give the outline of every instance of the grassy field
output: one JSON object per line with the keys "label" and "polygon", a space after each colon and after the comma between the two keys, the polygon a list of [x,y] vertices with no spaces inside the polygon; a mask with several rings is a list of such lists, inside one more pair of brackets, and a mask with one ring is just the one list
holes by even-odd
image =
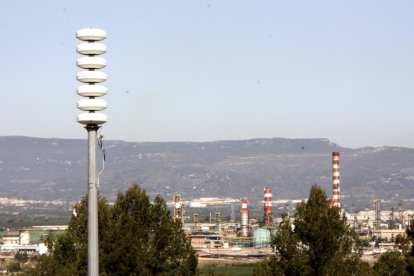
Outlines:
{"label": "grassy field", "polygon": [[236,266],[226,266],[208,267],[204,267],[200,269],[201,276],[202,275],[212,275],[211,271],[213,271],[215,276],[225,276],[223,275],[230,276],[248,276],[252,275],[252,271],[254,264],[255,263],[249,263],[247,264],[243,264]]}
{"label": "grassy field", "polygon": [[252,275],[252,270],[255,262],[250,262],[246,263],[246,262],[226,260],[199,260],[199,267],[201,275],[229,276],[248,276]]}

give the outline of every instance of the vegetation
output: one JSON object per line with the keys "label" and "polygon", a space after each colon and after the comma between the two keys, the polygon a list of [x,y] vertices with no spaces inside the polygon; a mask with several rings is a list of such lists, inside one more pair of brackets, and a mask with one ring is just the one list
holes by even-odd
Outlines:
{"label": "vegetation", "polygon": [[[330,206],[325,192],[315,184],[311,189],[308,201],[298,204],[293,224],[286,214],[282,214],[282,222],[272,241],[272,246],[281,259],[267,258],[255,264],[216,267],[208,266],[197,269],[198,259],[194,250],[186,239],[180,223],[173,222],[170,211],[166,207],[165,201],[159,196],[154,199],[154,203],[150,203],[149,196],[135,184],[124,193],[120,192],[113,207],[109,207],[105,198],[99,198],[100,275],[214,275],[218,276],[231,275],[354,275],[414,275],[414,223],[406,230],[406,236],[399,235],[395,238],[396,250],[384,253],[372,267],[361,259],[363,243],[359,242],[356,234],[338,208]],[[72,216],[67,233],[53,239],[50,235],[46,241],[50,254],[39,258],[37,267],[26,275],[87,275],[87,197],[77,207],[78,217]],[[27,255],[18,253],[15,257],[16,262],[9,263],[8,271],[21,271],[20,262],[27,262]]]}
{"label": "vegetation", "polygon": [[248,276],[252,275],[252,271],[254,264],[252,263],[245,263],[247,264],[243,264],[228,266],[220,266],[214,267],[210,266],[204,267],[200,269],[200,275],[204,276]]}
{"label": "vegetation", "polygon": [[354,231],[348,225],[346,218],[340,214],[340,209],[329,205],[328,199],[324,191],[319,186],[314,185],[311,189],[308,201],[298,204],[294,217],[295,221],[293,226],[286,214],[283,214],[281,225],[272,241],[272,246],[281,256],[280,261],[273,258],[265,259],[256,265],[253,270],[253,275],[369,275],[369,264],[360,260],[361,251],[359,249],[356,253],[352,253],[352,247],[357,237]]}
{"label": "vegetation", "polygon": [[[1,226],[11,230],[14,229],[28,228],[32,226],[47,225],[67,225],[71,217],[72,211],[71,212],[72,206],[70,204],[62,205],[54,205],[50,204],[46,206],[43,204],[27,204],[24,206],[4,205],[0,204],[0,221],[3,221]],[[9,234],[8,231],[4,231],[6,235]]]}
{"label": "vegetation", "polygon": [[10,272],[16,272],[21,271],[21,267],[19,262],[13,262],[15,261],[11,262],[7,265],[7,270]]}
{"label": "vegetation", "polygon": [[308,202],[299,204],[295,216],[294,227],[287,216],[283,214],[283,220],[272,242],[272,247],[280,254],[280,261],[273,258],[268,258],[256,264],[253,270],[253,275],[356,275],[399,275],[414,275],[414,222],[406,231],[406,236],[398,235],[395,240],[396,250],[384,253],[371,268],[367,262],[361,260],[361,244],[358,245],[354,231],[347,224],[346,217],[341,217],[339,208],[329,206],[326,195],[320,187],[314,185],[311,189]]}
{"label": "vegetation", "polygon": [[[99,219],[99,261],[100,275],[198,275],[197,267],[198,261],[195,251],[186,239],[180,223],[173,222],[170,212],[166,207],[166,202],[158,195],[154,200],[154,204],[150,203],[149,195],[137,185],[135,184],[124,193],[119,192],[113,208],[109,207],[105,198],[100,198],[98,207]],[[87,275],[87,196],[77,207],[78,217],[72,216],[67,233],[59,236],[54,240],[50,235],[45,242],[51,254],[39,258],[37,268],[27,275]]]}
{"label": "vegetation", "polygon": [[20,263],[25,263],[27,262],[29,258],[27,253],[25,252],[23,253],[17,252],[14,257],[15,261],[19,262]]}

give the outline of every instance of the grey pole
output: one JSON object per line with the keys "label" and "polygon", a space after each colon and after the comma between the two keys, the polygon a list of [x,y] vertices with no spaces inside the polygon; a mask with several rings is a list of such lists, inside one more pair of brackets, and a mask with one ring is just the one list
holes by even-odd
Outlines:
{"label": "grey pole", "polygon": [[105,45],[93,42],[100,41],[107,37],[106,32],[102,30],[89,28],[91,29],[83,29],[76,32],[76,37],[80,40],[88,43],[79,44],[75,50],[80,54],[88,56],[83,58],[77,59],[76,64],[79,68],[86,69],[88,71],[82,71],[76,75],[76,79],[82,83],[86,83],[90,84],[77,87],[77,95],[89,98],[77,102],[77,108],[88,112],[77,115],[77,122],[84,125],[88,133],[88,181],[87,185],[88,193],[88,254],[88,276],[99,276],[99,255],[98,232],[98,198],[99,176],[97,176],[97,162],[96,158],[97,136],[98,125],[101,125],[107,122],[107,115],[100,113],[95,113],[95,111],[100,111],[107,108],[107,103],[103,100],[97,100],[94,98],[104,96],[107,92],[106,87],[94,84],[106,81],[107,75],[103,72],[95,71],[95,69],[100,69],[106,67],[107,63],[105,59],[95,57],[95,55],[104,54],[107,49]]}
{"label": "grey pole", "polygon": [[88,125],[84,128],[86,128],[88,132],[88,276],[99,276],[99,262],[98,239],[98,201],[97,178],[96,146],[98,125]]}

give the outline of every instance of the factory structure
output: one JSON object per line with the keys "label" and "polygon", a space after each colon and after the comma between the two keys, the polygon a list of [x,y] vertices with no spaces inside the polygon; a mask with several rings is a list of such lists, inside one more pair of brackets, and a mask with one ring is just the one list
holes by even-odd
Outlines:
{"label": "factory structure", "polygon": [[[286,204],[286,213],[294,226],[294,204],[307,200],[273,200],[272,187],[266,186],[263,190],[263,201],[259,201],[263,206],[263,214],[258,221],[249,216],[249,201],[247,197],[236,199],[203,198],[193,201],[182,201],[181,195],[177,193],[173,195],[172,208],[172,219],[176,222],[181,222],[184,230],[193,247],[204,252],[209,251],[212,256],[218,252],[235,256],[261,257],[272,253],[271,242],[281,222],[281,217],[274,217],[272,210],[276,204]],[[340,159],[340,152],[332,152],[332,197],[327,199],[331,208],[337,208],[340,213],[347,218],[348,223],[362,238],[377,239],[387,239],[391,241],[399,234],[405,234],[405,230],[411,223],[414,216],[414,211],[404,210],[402,199],[398,203],[398,208],[387,210],[381,208],[382,201],[378,199],[370,201],[375,206],[374,210],[367,210],[356,213],[348,212],[341,206]],[[3,235],[7,233],[4,228],[0,228],[0,239],[2,243],[0,247],[0,252],[25,252],[37,254],[42,254],[48,252],[43,241],[50,235],[54,237],[67,231],[67,226],[34,226],[29,229],[21,229],[13,236]],[[191,208],[217,208],[213,211],[209,210],[209,216],[203,216],[200,223],[199,214],[193,213],[193,223],[186,223],[185,219],[190,219],[186,214],[187,206]],[[231,216],[224,218],[219,209],[231,206],[232,211]],[[234,209],[240,206],[240,221],[235,221]],[[73,205],[73,215],[77,217],[76,205]],[[263,253],[254,253],[254,250]]]}
{"label": "factory structure", "polygon": [[[237,252],[245,249],[242,248],[258,248],[267,252],[271,252],[270,244],[273,236],[276,234],[281,218],[274,218],[272,212],[272,204],[277,201],[272,201],[272,188],[264,186],[263,213],[263,221],[259,222],[249,217],[248,197],[244,197],[239,200],[221,200],[217,198],[205,198],[195,202],[186,203],[191,207],[204,207],[228,203],[241,205],[240,214],[240,222],[235,222],[234,218],[228,222],[221,219],[220,212],[216,211],[213,217],[210,210],[209,223],[200,223],[198,219],[198,214],[194,214],[194,223],[185,223],[183,203],[180,203],[180,195],[174,195],[174,220],[179,220],[183,223],[183,227],[192,243],[193,248],[201,250],[208,249],[212,250],[220,249]],[[369,238],[384,238],[391,239],[399,234],[405,234],[405,229],[411,222],[411,218],[414,214],[414,211],[404,211],[402,201],[400,201],[398,210],[381,210],[381,200],[375,200],[375,210],[365,211],[361,211],[357,213],[348,213],[341,206],[340,163],[340,152],[332,152],[332,198],[328,199],[329,203],[332,208],[338,208],[342,215],[346,217],[349,223],[360,236]],[[286,201],[286,211],[291,220],[292,224],[294,225],[293,213],[295,208],[292,201]]]}
{"label": "factory structure", "polygon": [[[49,235],[55,238],[59,235],[66,233],[68,229],[68,225],[46,225],[44,226],[33,226],[29,228],[24,228],[17,231],[10,231],[4,227],[0,227],[0,253],[10,253],[14,254],[18,252],[25,252],[31,255],[37,255],[48,254],[48,250],[44,243],[44,242]],[[76,207],[75,203],[72,208],[72,213],[74,217],[77,217]]]}
{"label": "factory structure", "polygon": [[19,229],[17,234],[16,232],[12,235],[6,235],[7,232],[4,227],[0,228],[0,238],[1,242],[0,247],[0,253],[8,253],[25,252],[29,254],[36,254],[40,255],[46,253],[47,253],[47,248],[44,243],[44,240],[49,236],[55,237],[66,232],[69,226],[65,225],[51,225],[49,226],[34,226],[28,229]]}

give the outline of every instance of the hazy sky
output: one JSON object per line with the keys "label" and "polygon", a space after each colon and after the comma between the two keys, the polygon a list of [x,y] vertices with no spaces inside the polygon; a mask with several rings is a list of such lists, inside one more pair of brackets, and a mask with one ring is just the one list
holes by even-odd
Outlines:
{"label": "hazy sky", "polygon": [[108,74],[108,81],[102,84],[108,87],[108,95],[102,98],[108,102],[108,123],[104,125],[105,138],[132,141],[204,141],[278,137],[291,138],[325,138],[347,147],[378,146],[384,145],[414,147],[414,1],[153,1],[3,1],[0,10],[0,94],[1,135],[19,135],[41,137],[86,138],[87,132],[76,121],[76,116],[83,112],[76,109],[76,101],[83,99],[75,93],[80,84],[75,77],[82,69],[76,67],[76,59],[82,57],[74,50],[80,42],[74,35],[80,29],[92,27],[105,30],[109,37],[101,43],[108,45],[108,52],[101,56],[108,60],[108,67],[102,70]]}

